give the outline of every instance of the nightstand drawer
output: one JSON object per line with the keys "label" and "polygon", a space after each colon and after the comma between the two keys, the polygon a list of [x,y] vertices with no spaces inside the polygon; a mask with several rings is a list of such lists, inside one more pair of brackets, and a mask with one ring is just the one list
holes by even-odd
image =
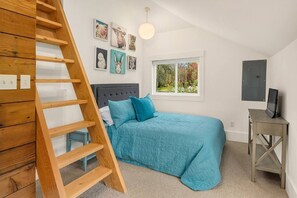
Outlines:
{"label": "nightstand drawer", "polygon": [[276,136],[282,136],[283,127],[284,126],[279,124],[263,123],[256,123],[257,130],[255,131],[259,134],[271,135]]}

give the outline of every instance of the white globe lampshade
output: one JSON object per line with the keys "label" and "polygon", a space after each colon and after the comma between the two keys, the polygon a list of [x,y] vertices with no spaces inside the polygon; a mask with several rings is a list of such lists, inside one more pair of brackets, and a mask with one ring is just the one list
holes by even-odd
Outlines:
{"label": "white globe lampshade", "polygon": [[150,23],[143,23],[139,28],[139,30],[138,31],[141,38],[146,40],[150,39],[154,36],[155,32],[155,27]]}

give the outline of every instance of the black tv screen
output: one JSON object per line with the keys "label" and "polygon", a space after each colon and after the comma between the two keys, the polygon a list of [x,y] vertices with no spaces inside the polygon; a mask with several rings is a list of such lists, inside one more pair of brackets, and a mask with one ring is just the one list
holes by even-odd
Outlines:
{"label": "black tv screen", "polygon": [[269,91],[267,105],[266,113],[269,117],[274,118],[276,117],[277,110],[278,94],[278,90],[270,88]]}

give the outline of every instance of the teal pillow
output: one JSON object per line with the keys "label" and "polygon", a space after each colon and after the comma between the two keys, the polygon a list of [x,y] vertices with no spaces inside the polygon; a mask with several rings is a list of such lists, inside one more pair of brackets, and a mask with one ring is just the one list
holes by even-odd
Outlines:
{"label": "teal pillow", "polygon": [[126,122],[130,120],[135,120],[136,118],[135,111],[133,107],[132,103],[130,99],[126,100],[116,101],[108,101],[108,105],[110,110],[111,116],[116,128],[117,128]]}
{"label": "teal pillow", "polygon": [[143,98],[150,100],[149,101],[151,102],[150,106],[151,104],[151,107],[155,114],[156,110],[150,94],[146,94],[148,95]]}
{"label": "teal pillow", "polygon": [[154,113],[156,112],[153,102],[149,94],[146,97],[142,98],[130,97],[131,100],[134,108],[135,109],[136,117],[138,121],[144,121],[146,120],[154,117]]}

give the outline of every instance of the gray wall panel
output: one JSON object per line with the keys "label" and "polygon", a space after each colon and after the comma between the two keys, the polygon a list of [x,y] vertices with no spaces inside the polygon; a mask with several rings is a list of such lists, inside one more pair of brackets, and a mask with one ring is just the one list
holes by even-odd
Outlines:
{"label": "gray wall panel", "polygon": [[266,70],[267,60],[254,60],[252,61],[243,61],[242,86],[242,100],[245,101],[265,101],[266,89]]}

